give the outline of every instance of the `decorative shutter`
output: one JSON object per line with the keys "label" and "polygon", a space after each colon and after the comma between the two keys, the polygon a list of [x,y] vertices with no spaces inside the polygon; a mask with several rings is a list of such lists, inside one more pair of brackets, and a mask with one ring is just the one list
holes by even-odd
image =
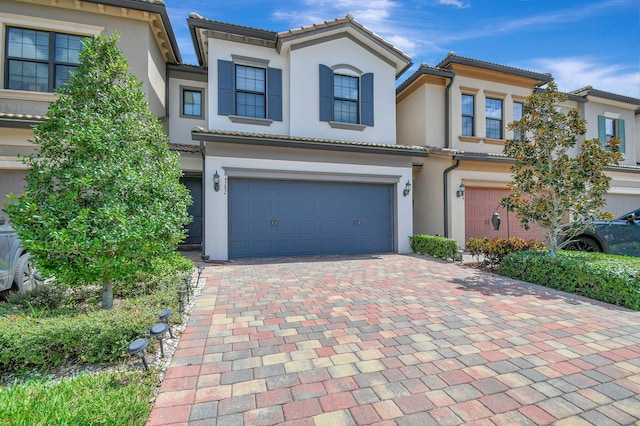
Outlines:
{"label": "decorative shutter", "polygon": [[235,115],[234,94],[234,64],[230,61],[218,60],[218,115]]}
{"label": "decorative shutter", "polygon": [[268,105],[267,103],[268,118],[277,121],[282,121],[282,70],[274,68],[267,68],[267,87]]}
{"label": "decorative shutter", "polygon": [[333,120],[333,71],[330,67],[320,64],[319,69],[319,120],[328,122]]}
{"label": "decorative shutter", "polygon": [[606,130],[605,117],[599,114],[598,119],[598,136],[602,145],[604,146],[606,142]]}
{"label": "decorative shutter", "polygon": [[361,76],[361,124],[369,126],[374,126],[374,77],[373,73],[366,73]]}
{"label": "decorative shutter", "polygon": [[619,118],[616,122],[617,135],[620,141],[620,145],[619,145],[621,153],[625,153],[625,129],[624,120]]}

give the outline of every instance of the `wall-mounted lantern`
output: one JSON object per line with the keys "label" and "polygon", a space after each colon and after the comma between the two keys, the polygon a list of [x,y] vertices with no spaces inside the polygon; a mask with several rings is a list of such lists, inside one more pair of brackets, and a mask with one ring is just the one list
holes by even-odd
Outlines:
{"label": "wall-mounted lantern", "polygon": [[458,190],[456,192],[456,197],[461,198],[459,197],[464,197],[466,188],[465,187],[464,183],[461,183]]}
{"label": "wall-mounted lantern", "polygon": [[216,171],[213,177],[214,189],[215,192],[218,192],[220,189],[220,177],[217,171]]}
{"label": "wall-mounted lantern", "polygon": [[491,222],[495,231],[499,230],[501,222],[501,218],[499,213],[496,211],[494,211],[492,215]]}
{"label": "wall-mounted lantern", "polygon": [[411,184],[409,180],[408,180],[403,191],[403,196],[406,197],[408,196],[411,190]]}

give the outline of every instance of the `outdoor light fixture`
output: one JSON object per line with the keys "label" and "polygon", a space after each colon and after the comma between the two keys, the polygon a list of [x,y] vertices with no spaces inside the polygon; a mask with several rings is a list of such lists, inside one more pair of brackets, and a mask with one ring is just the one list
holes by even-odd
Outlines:
{"label": "outdoor light fixture", "polygon": [[215,192],[218,192],[220,188],[220,177],[217,171],[216,171],[213,177],[214,189]]}
{"label": "outdoor light fixture", "polygon": [[461,198],[459,197],[464,197],[465,191],[466,190],[465,187],[464,183],[461,183],[458,190],[456,192],[456,197]]}
{"label": "outdoor light fixture", "polygon": [[169,333],[171,338],[172,338],[173,340],[174,336],[171,329],[169,325],[169,318],[172,313],[171,309],[165,308],[158,315],[159,319],[163,322],[167,324]]}
{"label": "outdoor light fixture", "polygon": [[496,230],[496,231],[500,229],[501,219],[500,214],[496,211],[494,211],[492,215],[491,222],[494,230]]}
{"label": "outdoor light fixture", "polygon": [[150,330],[150,335],[157,338],[159,342],[161,353],[161,357],[164,358],[165,356],[163,346],[163,336],[169,329],[168,325],[164,322],[160,322],[152,326]]}
{"label": "outdoor light fixture", "polygon": [[403,196],[408,196],[411,190],[411,184],[409,180],[408,180],[403,191]]}
{"label": "outdoor light fixture", "polygon": [[143,338],[140,338],[131,343],[128,348],[127,351],[129,355],[136,355],[142,360],[145,370],[149,371],[149,368],[145,356],[145,350],[149,343],[147,339]]}
{"label": "outdoor light fixture", "polygon": [[197,280],[195,284],[196,288],[198,286],[201,275],[205,268],[203,265],[199,265],[197,268],[198,272],[198,275]]}

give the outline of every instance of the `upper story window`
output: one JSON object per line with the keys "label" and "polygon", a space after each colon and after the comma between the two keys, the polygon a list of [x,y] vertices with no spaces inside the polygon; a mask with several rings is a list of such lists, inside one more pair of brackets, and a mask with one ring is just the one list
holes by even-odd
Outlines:
{"label": "upper story window", "polygon": [[359,110],[359,78],[345,75],[334,74],[334,105],[333,110],[334,121],[349,123],[358,124]]}
{"label": "upper story window", "polygon": [[333,68],[321,64],[319,77],[320,87],[320,121],[328,122],[332,127],[336,127],[355,130],[362,130],[368,126],[374,126],[374,81],[372,73],[363,73],[354,67],[346,65],[339,65]]}
{"label": "upper story window", "polygon": [[[599,138],[603,143],[611,139],[615,138],[619,139],[620,143],[619,147],[621,153],[625,153],[625,124],[623,119],[600,115],[598,118],[598,128]],[[610,113],[610,115],[616,116],[619,114],[614,114]]]}
{"label": "upper story window", "polygon": [[235,61],[218,60],[218,115],[226,115],[234,122],[240,122],[246,124],[270,125],[272,121],[282,121],[282,69],[268,67],[268,61],[237,56],[232,55]]}
{"label": "upper story window", "polygon": [[475,136],[474,115],[475,117],[475,96],[466,94],[462,94],[462,136]]}
{"label": "upper story window", "polygon": [[70,79],[70,75],[79,63],[79,53],[82,48],[83,36],[64,34],[23,28],[7,27],[6,63],[5,89],[44,92],[53,92],[55,88],[62,87]]}
{"label": "upper story window", "polygon": [[502,112],[503,108],[503,101],[499,99],[486,98],[486,137],[494,139],[503,139],[503,128],[502,124],[503,118]]}
{"label": "upper story window", "polygon": [[181,107],[180,116],[188,118],[204,118],[203,107],[203,89],[199,88],[183,87],[181,86]]}
{"label": "upper story window", "polygon": [[266,104],[265,100],[266,94],[266,69],[240,65],[235,65],[235,72],[236,102],[236,115],[240,116],[258,118],[266,118]]}
{"label": "upper story window", "polygon": [[[523,103],[519,102],[514,102],[513,105],[513,121],[518,121],[522,119],[523,117]],[[513,135],[514,140],[521,140],[523,135],[519,132],[518,131],[514,131],[514,137]]]}

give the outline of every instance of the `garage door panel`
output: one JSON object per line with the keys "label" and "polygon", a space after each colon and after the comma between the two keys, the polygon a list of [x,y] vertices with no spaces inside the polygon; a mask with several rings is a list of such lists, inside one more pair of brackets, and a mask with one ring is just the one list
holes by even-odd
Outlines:
{"label": "garage door panel", "polygon": [[[526,239],[534,238],[542,241],[546,241],[543,232],[533,228],[528,231],[521,227],[519,221],[514,212],[509,212],[504,208],[500,206],[500,199],[509,195],[509,189],[485,188],[479,188],[467,187],[465,194],[465,242],[472,238],[499,238],[518,237]],[[494,229],[490,219],[495,211],[499,212],[501,219],[501,223],[499,231]]]}
{"label": "garage door panel", "polygon": [[[250,257],[257,256],[380,252],[393,251],[393,220],[392,185],[384,185],[353,183],[285,181],[235,178],[229,181],[229,257]],[[249,229],[256,242],[252,244],[244,241]],[[255,226],[256,223],[268,223],[268,227]],[[272,227],[272,220],[276,220],[276,225]]]}

